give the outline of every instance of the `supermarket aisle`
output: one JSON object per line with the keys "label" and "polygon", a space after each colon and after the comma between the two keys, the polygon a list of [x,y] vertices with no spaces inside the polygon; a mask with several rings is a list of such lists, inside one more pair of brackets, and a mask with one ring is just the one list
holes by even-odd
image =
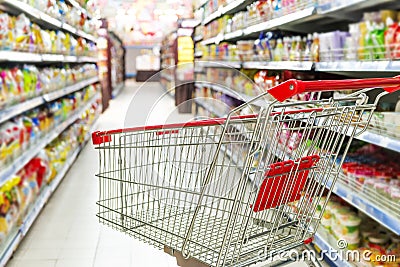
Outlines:
{"label": "supermarket aisle", "polygon": [[[7,266],[13,267],[18,266],[29,267],[66,266],[70,267],[89,266],[99,267],[106,266],[176,266],[174,258],[149,246],[146,246],[130,237],[99,224],[95,215],[97,210],[95,203],[98,192],[97,181],[93,174],[97,171],[97,155],[90,142],[83,151],[55,193],[52,197],[10,261]],[[138,92],[139,84],[130,81],[127,86],[115,100],[111,102],[110,108],[100,117],[97,129],[107,129],[120,128],[124,126],[124,115],[129,109],[128,124],[133,125],[141,125],[145,122],[152,103],[157,102],[156,115],[149,118],[153,123],[163,123],[166,116],[175,121],[191,119],[187,116],[172,114],[172,116],[167,115],[174,109],[173,100],[168,96],[158,99],[163,92],[158,84],[147,85]],[[134,105],[128,108],[130,101],[134,95]]]}

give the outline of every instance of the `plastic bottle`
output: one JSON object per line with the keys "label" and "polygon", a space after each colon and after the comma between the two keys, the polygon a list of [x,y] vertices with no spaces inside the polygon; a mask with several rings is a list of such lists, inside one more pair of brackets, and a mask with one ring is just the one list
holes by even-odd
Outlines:
{"label": "plastic bottle", "polygon": [[288,37],[284,37],[283,40],[283,50],[282,59],[283,61],[287,61],[289,60],[290,50],[290,38]]}
{"label": "plastic bottle", "polygon": [[308,33],[307,38],[305,42],[305,46],[303,56],[303,61],[310,61],[311,59],[311,49],[313,41],[312,39],[312,35]]}
{"label": "plastic bottle", "polygon": [[284,50],[284,46],[282,40],[283,39],[278,39],[277,42],[276,49],[275,47],[274,54],[274,61],[282,61],[283,59]]}
{"label": "plastic bottle", "polygon": [[297,45],[298,41],[297,43],[297,37],[292,37],[291,42],[291,49],[289,55],[289,59],[290,61],[294,61],[296,58],[296,49],[298,48]]}
{"label": "plastic bottle", "polygon": [[319,43],[319,38],[318,33],[314,33],[313,36],[313,42],[311,46],[311,58],[313,62],[319,62],[320,59],[319,54],[319,48],[320,44]]}

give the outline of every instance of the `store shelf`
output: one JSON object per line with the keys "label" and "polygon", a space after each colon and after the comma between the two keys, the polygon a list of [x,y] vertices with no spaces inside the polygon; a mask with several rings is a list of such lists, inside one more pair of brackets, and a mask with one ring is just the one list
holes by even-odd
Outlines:
{"label": "store shelf", "polygon": [[94,57],[84,56],[80,57],[78,57],[77,62],[82,63],[96,63],[98,62],[98,58]]}
{"label": "store shelf", "polygon": [[113,98],[117,97],[122,90],[124,86],[124,82],[123,82],[119,84],[115,86],[115,87],[112,92],[112,96]]}
{"label": "store shelf", "polygon": [[62,62],[64,61],[64,57],[63,55],[55,54],[41,54],[41,61],[44,62]]}
{"label": "store shelf", "polygon": [[[358,209],[377,221],[398,235],[400,235],[400,219],[394,217],[385,210],[374,204],[370,201],[344,184],[339,181],[337,181],[332,191],[347,202]],[[327,188],[330,188],[331,186],[332,179],[329,179],[329,184],[327,184]]]}
{"label": "store shelf", "polygon": [[198,67],[211,68],[233,68],[240,69],[241,67],[241,62],[229,61],[195,61],[195,63]]}
{"label": "store shelf", "polygon": [[48,144],[58,136],[68,127],[79,118],[82,113],[87,109],[97,100],[98,94],[96,94],[89,102],[80,109],[73,114],[65,121],[60,124],[54,128],[52,132],[47,134],[47,135],[39,140],[35,143],[30,145],[30,148],[24,151],[22,155],[18,156],[13,162],[13,163],[3,168],[0,172],[0,186],[6,182],[17,172],[24,166],[36,155]]}
{"label": "store shelf", "polygon": [[311,71],[313,67],[313,62],[291,61],[251,61],[247,62],[243,62],[242,66],[246,69],[257,69],[276,70],[292,70],[307,71]]}
{"label": "store shelf", "polygon": [[98,61],[97,58],[84,56],[80,57],[74,56],[66,56],[59,54],[42,54],[25,52],[5,50],[0,50],[0,62],[23,62],[30,63],[53,62],[66,63],[64,62],[71,63],[95,63]]}
{"label": "store shelf", "polygon": [[32,109],[45,103],[46,101],[49,102],[71,93],[79,90],[94,83],[98,82],[98,77],[94,77],[86,80],[53,92],[27,100],[21,103],[5,108],[0,111],[0,123],[4,122],[10,119],[15,116]]}
{"label": "store shelf", "polygon": [[173,81],[174,80],[173,76],[165,73],[161,73],[160,76],[162,78],[168,81]]}
{"label": "store shelf", "polygon": [[82,12],[89,18],[91,18],[91,15],[82,7],[80,5],[76,0],[66,0],[66,2],[70,4],[72,6],[78,9]]}
{"label": "store shelf", "polygon": [[312,15],[316,13],[316,8],[314,7],[311,7],[286,15],[266,21],[250,26],[244,29],[243,30],[243,34],[244,36],[252,34],[262,32],[260,31],[274,30],[280,27],[280,26],[287,25],[294,22],[300,21],[312,16]]}
{"label": "store shelf", "polygon": [[41,105],[45,103],[44,98],[40,96],[32,99],[27,100],[23,102],[0,110],[0,123],[2,123],[17,115],[34,108]]}
{"label": "store shelf", "polygon": [[161,82],[160,81],[161,86],[166,93],[168,95],[172,97],[173,98],[175,98],[175,94],[174,90],[171,90],[171,88],[167,88],[167,86]]}
{"label": "store shelf", "polygon": [[199,52],[195,52],[194,54],[194,58],[200,58],[204,55],[203,54],[200,50]]}
{"label": "store shelf", "polygon": [[202,45],[208,45],[217,43],[217,37],[213,37],[211,38],[205,39],[202,41],[201,42]]}
{"label": "store shelf", "polygon": [[63,179],[68,171],[71,167],[89,139],[90,139],[90,134],[96,126],[97,118],[92,126],[90,130],[85,137],[85,141],[74,151],[64,164],[64,165],[59,171],[57,175],[51,183],[43,189],[25,218],[21,224],[21,226],[17,229],[10,235],[9,242],[5,247],[0,259],[0,266],[5,266],[6,264],[12,256],[14,252],[37,218],[44,206],[48,201]]}
{"label": "store shelf", "polygon": [[[370,129],[367,129],[366,131],[357,136],[355,136],[355,138],[369,143],[377,145],[381,147],[385,148],[398,152],[400,152],[400,139],[394,137],[384,136],[382,133],[374,132]],[[350,135],[352,128],[350,128],[348,132],[348,135]]]}
{"label": "store shelf", "polygon": [[194,37],[193,40],[194,42],[198,42],[202,40],[203,40],[203,35],[198,35]]}
{"label": "store shelf", "polygon": [[95,77],[79,82],[78,82],[70,86],[68,86],[60,90],[59,90],[43,95],[43,99],[47,102],[50,102],[54,100],[74,92],[82,89],[99,81],[99,77]]}
{"label": "store shelf", "polygon": [[328,253],[331,252],[336,251],[327,241],[320,233],[316,232],[314,236],[313,243],[318,246],[321,250],[325,251],[327,252],[323,255],[328,258],[335,266],[342,267],[354,267],[354,265],[347,261],[343,258],[341,253]]}
{"label": "store shelf", "polygon": [[64,23],[57,19],[52,17],[41,11],[35,8],[30,5],[19,0],[0,0],[0,4],[6,6],[12,13],[17,14],[21,12],[25,14],[35,22],[38,24],[47,28],[59,30],[62,29],[67,31],[75,35],[89,40],[95,42],[95,37],[82,31],[79,31],[74,27],[66,23]]}
{"label": "store shelf", "polygon": [[222,113],[213,108],[213,106],[209,104],[205,101],[197,98],[193,101],[197,104],[201,106],[205,109],[207,110],[217,117],[225,117],[226,114],[222,114]]}
{"label": "store shelf", "polygon": [[315,63],[315,71],[328,72],[400,72],[400,61],[393,61],[383,60],[381,61],[347,61],[325,62],[319,62]]}
{"label": "store shelf", "polygon": [[231,40],[239,38],[243,36],[243,30],[236,30],[238,31],[234,31],[229,33],[225,33],[224,36],[224,40],[227,41],[231,41]]}
{"label": "store shelf", "polygon": [[39,54],[31,53],[27,52],[11,51],[5,50],[1,50],[0,53],[0,61],[5,62],[26,62],[35,63],[42,62],[42,56]]}
{"label": "store shelf", "polygon": [[229,14],[233,14],[243,9],[248,5],[254,1],[248,0],[234,0],[224,6],[221,6],[215,11],[206,17],[202,22],[203,26],[218,18],[224,15]]}
{"label": "store shelf", "polygon": [[[228,95],[236,99],[240,100],[244,102],[247,102],[254,98],[254,96],[249,96],[243,93],[238,92],[227,87],[215,84],[203,82],[197,82],[196,81],[195,86],[199,88],[207,87],[212,89],[212,90],[220,92],[226,95]],[[251,104],[261,107],[265,107],[267,103],[265,100],[260,99]]]}
{"label": "store shelf", "polygon": [[206,17],[204,19],[201,24],[205,25],[214,20],[218,18],[223,15],[222,14],[220,7],[219,9],[212,13]]}

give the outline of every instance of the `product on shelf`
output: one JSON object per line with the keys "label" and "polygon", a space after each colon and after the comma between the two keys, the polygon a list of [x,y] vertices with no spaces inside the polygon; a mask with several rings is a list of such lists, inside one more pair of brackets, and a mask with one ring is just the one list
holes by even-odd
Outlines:
{"label": "product on shelf", "polygon": [[[100,99],[97,99],[90,107],[83,112],[77,122],[73,124],[59,136],[51,142],[35,156],[12,177],[5,182],[0,188],[0,246],[6,241],[8,237],[13,237],[11,234],[19,227],[37,198],[46,187],[51,183],[80,144],[84,142],[92,125],[101,112]],[[20,149],[24,143],[29,142],[29,145],[34,145],[32,139],[36,135],[44,136],[40,131],[49,131],[48,127],[54,124],[52,120],[56,121],[58,115],[62,116],[58,111],[48,107],[47,110],[41,110],[33,111],[30,115],[22,116],[14,122],[6,123],[0,126],[0,156],[4,154],[4,135],[10,139],[5,142],[12,145],[7,148],[7,153],[6,158],[11,160],[6,162],[9,164],[19,155],[24,152]],[[64,107],[64,111],[71,112],[76,104],[75,108],[79,107],[92,97],[96,91],[95,86],[90,86],[80,94],[73,94],[77,97],[67,97],[65,104],[71,107]],[[0,166],[3,168],[4,161],[0,158]],[[19,125],[19,120],[24,121],[23,124]],[[62,103],[58,103],[60,104],[58,108],[62,108]]]}
{"label": "product on shelf", "polygon": [[[28,1],[22,1],[26,2],[33,7],[37,9],[42,11],[48,15],[54,18],[58,19],[71,25],[88,33],[95,33],[96,29],[96,25],[95,20],[89,18],[87,12],[72,6],[67,5],[66,0],[57,0],[59,1],[51,0],[46,0]],[[87,7],[93,11],[93,5],[96,3],[93,1],[87,1]]]}
{"label": "product on shelf", "polygon": [[9,165],[28,148],[35,145],[36,142],[55,127],[67,119],[69,115],[75,111],[93,96],[97,90],[95,86],[91,85],[82,91],[77,92],[60,99],[31,110],[8,121],[0,125],[0,166],[3,168]]}
{"label": "product on shelf", "polygon": [[37,96],[57,90],[88,78],[96,77],[97,73],[97,68],[95,64],[87,64],[71,68],[67,66],[63,68],[47,68],[39,69],[35,66],[31,65],[25,65],[21,68],[15,67],[11,69],[6,69],[0,70],[0,108],[2,108],[16,104]]}
{"label": "product on shelf", "polygon": [[398,211],[400,210],[400,165],[393,159],[393,155],[387,151],[381,148],[371,144],[367,144],[352,153],[348,154],[342,166],[342,170],[346,178],[343,182],[355,185],[356,190],[364,195],[369,196],[377,201]]}
{"label": "product on shelf", "polygon": [[96,45],[90,42],[86,42],[82,37],[76,38],[70,34],[61,31],[45,30],[42,29],[37,25],[31,22],[27,16],[23,13],[15,17],[6,13],[0,13],[0,36],[2,37],[2,41],[0,45],[1,49],[5,50],[26,51],[34,53],[57,53],[69,55],[88,56],[96,56]]}
{"label": "product on shelf", "polygon": [[[345,240],[347,245],[346,250],[359,250],[361,253],[366,250],[371,251],[371,261],[364,261],[363,259],[359,262],[354,259],[350,259],[350,261],[354,260],[354,264],[358,266],[384,266],[381,264],[388,264],[386,266],[398,266],[400,253],[400,238],[362,213],[347,205],[339,197],[332,196],[326,205],[326,209],[322,215],[320,227],[317,232],[322,235],[334,249],[336,248],[339,240]],[[384,263],[375,260],[384,255],[396,255],[397,261]],[[326,197],[321,197],[319,204],[318,209],[322,211],[322,206],[326,201]]]}

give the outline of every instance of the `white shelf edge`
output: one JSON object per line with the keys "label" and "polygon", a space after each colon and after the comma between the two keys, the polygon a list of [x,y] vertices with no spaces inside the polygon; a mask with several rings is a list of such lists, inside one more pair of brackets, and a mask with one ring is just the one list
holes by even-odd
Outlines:
{"label": "white shelf edge", "polygon": [[0,53],[0,61],[11,62],[41,62],[42,58],[40,54],[25,52],[16,51],[8,50],[1,50]]}
{"label": "white shelf edge", "polygon": [[4,167],[0,172],[0,186],[7,182],[10,178],[24,166],[36,155],[49,143],[62,133],[63,131],[79,118],[82,113],[91,106],[96,99],[99,93],[95,93],[97,94],[91,98],[83,107],[76,111],[65,121],[56,126],[54,130],[50,133],[43,137],[34,144],[31,144],[31,148],[27,150],[21,155],[16,159],[15,159],[13,163],[8,166]]}
{"label": "white shelf edge", "polygon": [[211,107],[211,105],[202,100],[198,99],[195,99],[195,103],[201,106],[218,117],[224,117],[224,115],[220,113]]}
{"label": "white shelf edge", "polygon": [[248,62],[243,62],[242,66],[246,69],[259,69],[278,70],[293,70],[310,71],[313,67],[314,63],[310,61],[246,61]]}
{"label": "white shelf edge", "polygon": [[[400,219],[394,217],[386,211],[381,209],[358,193],[353,191],[349,188],[344,185],[339,181],[336,182],[332,191],[337,195],[353,206],[360,210],[386,227],[395,233],[400,235]],[[331,187],[331,180],[329,180],[330,184],[327,184],[326,187],[329,188]]]}
{"label": "white shelf edge", "polygon": [[394,60],[393,61],[387,60],[381,60],[379,61],[343,61],[323,62],[319,62],[315,63],[315,70],[323,72],[400,72],[400,61]]}
{"label": "white shelf edge", "polygon": [[94,77],[89,79],[82,81],[70,86],[55,91],[44,95],[35,97],[27,100],[23,102],[5,108],[0,111],[0,123],[4,122],[13,117],[27,111],[32,109],[45,103],[46,101],[49,102],[56,99],[78,90],[83,88],[98,81],[98,77]]}
{"label": "white shelf edge", "polygon": [[204,25],[205,25],[218,18],[222,15],[223,15],[219,9],[216,11],[215,11],[209,15],[203,20],[201,24]]}
{"label": "white shelf edge", "polygon": [[122,90],[124,86],[124,82],[121,82],[121,83],[117,85],[114,89],[112,93],[112,97],[114,98],[117,97]]}
{"label": "white shelf edge", "polygon": [[229,33],[225,33],[224,36],[224,40],[229,40],[241,37],[243,34],[243,30],[237,30]]}
{"label": "white shelf edge", "polygon": [[201,67],[210,67],[219,68],[233,68],[240,69],[242,66],[241,62],[237,61],[208,61],[198,60],[200,61],[195,61],[195,64],[200,66]]}
{"label": "white shelf edge", "polygon": [[0,123],[2,123],[10,119],[15,116],[45,103],[44,98],[43,100],[42,96],[39,96],[34,98],[25,101],[21,103],[4,108],[0,111]]}
{"label": "white shelf edge", "polygon": [[76,83],[59,90],[43,95],[43,97],[46,102],[50,102],[61,97],[69,94],[82,89],[99,81],[99,78],[96,76]]}
{"label": "white shelf edge", "polygon": [[[247,102],[254,98],[256,96],[249,96],[243,93],[238,92],[234,90],[229,89],[227,86],[220,85],[204,82],[197,82],[196,81],[195,86],[200,87],[209,87],[216,91],[218,91],[222,93],[230,96],[234,98],[242,101]],[[266,100],[265,102],[261,99],[251,104],[261,107],[263,107],[267,104]]]}
{"label": "white shelf edge", "polygon": [[244,35],[248,35],[262,31],[271,29],[276,27],[281,26],[300,20],[311,16],[315,14],[316,8],[314,7],[311,7],[295,12],[276,18],[253,25],[248,27],[244,29],[243,30]]}
{"label": "white shelf edge", "polygon": [[171,82],[172,81],[174,80],[172,75],[166,74],[161,73],[160,76],[160,77],[165,79]]}

